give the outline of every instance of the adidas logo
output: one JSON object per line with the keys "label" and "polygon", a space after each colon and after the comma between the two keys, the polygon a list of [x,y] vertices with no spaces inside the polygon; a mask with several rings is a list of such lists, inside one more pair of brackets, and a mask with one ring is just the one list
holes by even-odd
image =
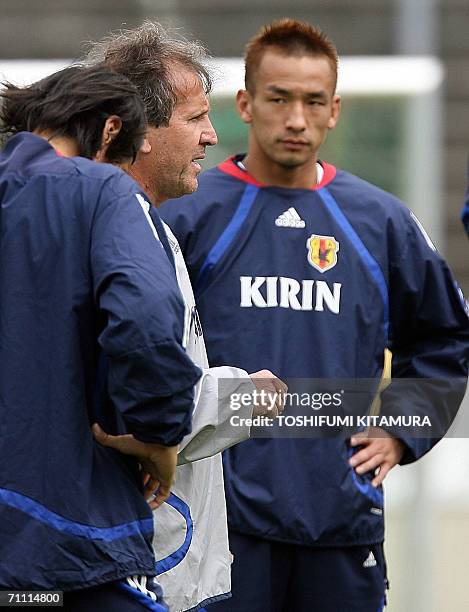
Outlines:
{"label": "adidas logo", "polygon": [[290,208],[280,215],[275,221],[275,225],[279,227],[305,228],[305,222],[301,218],[297,212],[294,207],[290,207]]}
{"label": "adidas logo", "polygon": [[368,568],[375,567],[377,564],[377,562],[374,556],[372,551],[370,551],[368,556],[366,560],[363,563],[363,567]]}

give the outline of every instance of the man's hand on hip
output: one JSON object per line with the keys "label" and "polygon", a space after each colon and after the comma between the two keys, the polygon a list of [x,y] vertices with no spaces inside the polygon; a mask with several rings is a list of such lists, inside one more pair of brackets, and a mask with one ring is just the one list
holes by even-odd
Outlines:
{"label": "man's hand on hip", "polygon": [[131,434],[114,436],[104,432],[96,422],[92,427],[94,438],[102,445],[116,450],[124,454],[134,456],[142,466],[144,487],[144,495],[152,510],[157,508],[169,497],[174,480],[177,461],[178,446],[170,447],[152,443],[145,443],[136,439]]}
{"label": "man's hand on hip", "polygon": [[371,427],[366,430],[355,435],[351,439],[351,447],[361,446],[361,450],[357,451],[349,460],[350,465],[356,470],[357,474],[361,475],[367,472],[378,470],[371,484],[377,488],[383,481],[390,470],[399,463],[404,453],[405,447],[402,441],[393,437],[387,432],[381,428],[377,427]]}

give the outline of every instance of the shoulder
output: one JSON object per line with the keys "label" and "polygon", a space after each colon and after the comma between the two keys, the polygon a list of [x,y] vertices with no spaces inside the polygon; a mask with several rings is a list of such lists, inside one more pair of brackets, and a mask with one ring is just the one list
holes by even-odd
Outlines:
{"label": "shoulder", "polygon": [[466,199],[463,208],[461,212],[461,219],[463,223],[467,233],[469,236],[469,190],[467,194],[466,195]]}
{"label": "shoulder", "polygon": [[132,178],[119,168],[110,164],[104,163],[99,163],[80,157],[68,158],[68,160],[72,167],[74,176],[82,183],[85,190],[89,193],[95,193],[99,198],[100,204],[115,204],[118,200],[126,201],[130,200],[133,201],[137,195],[141,198],[147,199],[146,195],[142,192],[140,187]]}
{"label": "shoulder", "polygon": [[82,179],[91,183],[102,184],[107,183],[110,189],[114,189],[122,191],[129,191],[135,187],[135,182],[123,171],[117,167],[107,163],[100,163],[81,157],[75,157],[66,159],[70,167],[71,172]]}
{"label": "shoulder", "polygon": [[355,203],[366,202],[382,209],[388,210],[391,206],[391,211],[405,209],[405,205],[398,197],[359,177],[343,170],[338,170],[335,177],[327,187],[337,199],[346,202]]}
{"label": "shoulder", "polygon": [[338,170],[336,176],[327,187],[327,191],[331,194],[337,204],[351,223],[363,223],[368,227],[373,226],[400,229],[414,225],[415,219],[407,206],[396,196],[365,180],[346,171]]}
{"label": "shoulder", "polygon": [[38,179],[54,186],[57,191],[67,190],[71,194],[85,193],[89,196],[92,192],[100,193],[105,185],[113,195],[130,193],[135,187],[134,181],[118,168],[110,164],[100,163],[81,157],[66,157],[58,154],[50,144],[43,138],[29,132],[21,132],[9,140],[5,149],[8,159],[8,168],[27,182],[33,179]]}
{"label": "shoulder", "polygon": [[332,214],[336,217],[344,216],[346,221],[340,221],[353,240],[361,240],[368,250],[382,265],[384,270],[388,266],[386,262],[400,261],[405,253],[410,249],[424,257],[434,257],[436,252],[435,246],[416,215],[396,196],[356,176],[344,171],[338,171],[336,177],[327,187],[327,192],[333,197],[333,202],[330,206]]}

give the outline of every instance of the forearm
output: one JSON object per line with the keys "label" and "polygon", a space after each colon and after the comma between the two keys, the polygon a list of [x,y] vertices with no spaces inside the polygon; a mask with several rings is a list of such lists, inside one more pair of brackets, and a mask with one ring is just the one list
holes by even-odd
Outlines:
{"label": "forearm", "polygon": [[[247,402],[234,410],[233,405],[233,398],[239,398],[242,394],[246,397],[252,397],[255,387],[249,376],[244,370],[227,366],[205,369],[196,391],[196,399],[192,422],[192,432],[181,442],[178,460],[178,464],[186,463],[212,456],[249,437],[250,427],[244,421],[252,417],[253,405]],[[234,426],[231,421],[234,415],[239,416],[239,425]]]}

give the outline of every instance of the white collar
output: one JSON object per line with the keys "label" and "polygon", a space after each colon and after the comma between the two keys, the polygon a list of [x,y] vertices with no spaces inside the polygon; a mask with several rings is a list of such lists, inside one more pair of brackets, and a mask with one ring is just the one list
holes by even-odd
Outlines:
{"label": "white collar", "polygon": [[[324,169],[322,165],[318,162],[316,162],[316,166],[317,176],[316,184],[320,184],[322,182],[324,175]],[[236,162],[235,162],[242,170],[247,172],[247,170],[242,160],[236,160]]]}

